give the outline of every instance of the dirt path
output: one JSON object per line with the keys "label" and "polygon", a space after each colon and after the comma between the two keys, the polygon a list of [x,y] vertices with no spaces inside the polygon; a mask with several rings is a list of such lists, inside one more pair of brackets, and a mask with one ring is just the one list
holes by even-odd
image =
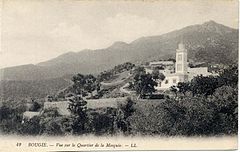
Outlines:
{"label": "dirt path", "polygon": [[126,89],[125,88],[129,86],[129,83],[127,83],[121,87],[120,90],[122,92],[127,94],[131,94],[135,92],[134,91],[130,91]]}

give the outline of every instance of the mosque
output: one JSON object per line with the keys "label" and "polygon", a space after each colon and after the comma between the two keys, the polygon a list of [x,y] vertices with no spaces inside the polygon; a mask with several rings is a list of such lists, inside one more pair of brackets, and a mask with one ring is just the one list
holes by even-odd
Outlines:
{"label": "mosque", "polygon": [[188,65],[187,57],[188,55],[187,49],[186,49],[184,44],[182,43],[181,42],[178,46],[178,47],[176,50],[176,57],[175,68],[175,72],[162,71],[165,76],[165,78],[163,81],[159,80],[158,82],[158,86],[154,88],[156,88],[156,90],[166,90],[170,88],[171,86],[176,85],[180,82],[187,82],[192,80],[195,76],[200,75],[206,76],[211,75],[213,74],[209,72],[207,67],[204,67],[190,68]]}

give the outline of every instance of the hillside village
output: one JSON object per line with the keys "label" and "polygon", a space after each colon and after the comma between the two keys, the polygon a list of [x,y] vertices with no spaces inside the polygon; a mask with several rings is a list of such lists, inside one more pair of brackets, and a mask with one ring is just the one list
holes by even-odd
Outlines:
{"label": "hillside village", "polygon": [[[182,135],[186,136],[197,135],[236,134],[237,130],[237,98],[238,68],[235,62],[222,63],[214,62],[209,62],[198,59],[193,60],[192,53],[193,51],[191,45],[187,42],[179,41],[171,50],[175,55],[168,58],[161,57],[157,59],[147,60],[143,62],[123,62],[96,74],[78,72],[67,77],[60,78],[56,78],[57,88],[55,85],[54,91],[47,91],[48,95],[43,98],[24,97],[22,100],[18,98],[0,102],[1,124],[2,132],[26,135],[81,135],[85,134],[104,135],[115,135],[119,134],[128,135]],[[209,52],[215,49],[215,43],[213,47],[200,48],[200,52],[207,48]],[[15,91],[19,88],[14,86],[15,82],[9,86]],[[36,97],[41,92],[31,90]],[[47,88],[51,85],[51,80],[46,83]],[[20,87],[20,93],[27,91]],[[4,83],[8,84],[12,80],[8,80]],[[43,80],[38,83],[42,84]],[[194,117],[197,112],[198,116]]]}
{"label": "hillside village", "polygon": [[[195,67],[190,67],[187,56],[187,50],[183,43],[179,43],[176,52],[176,59],[172,59],[160,61],[152,61],[144,65],[140,65],[148,74],[152,74],[155,72],[159,75],[156,79],[156,86],[154,86],[155,91],[154,95],[160,95],[155,99],[163,99],[169,95],[169,91],[180,83],[187,83],[191,81],[194,77],[201,76],[217,76],[218,74],[213,71],[209,72],[208,68],[202,63],[197,63],[201,66]],[[122,68],[119,72],[114,72],[114,76],[107,75],[106,71],[103,72],[108,80],[104,80],[100,83],[102,90],[106,90],[111,89],[110,93],[118,92],[116,96],[105,96],[98,98],[94,99],[89,92],[83,99],[87,102],[86,106],[90,109],[107,108],[117,108],[121,104],[125,104],[127,97],[131,97],[136,96],[136,91],[130,89],[129,86],[133,80],[134,71],[137,67],[129,62],[125,64],[130,66],[126,69]],[[53,109],[55,108],[58,111],[59,115],[66,116],[70,116],[71,114],[69,107],[69,99],[73,98],[77,95],[73,93],[66,93],[63,98],[54,97],[49,95],[45,98],[45,102],[43,103],[43,107],[41,111],[27,111],[23,113],[23,118],[22,122],[28,121],[35,116],[39,116],[44,110]],[[96,90],[92,91],[96,94]],[[142,101],[148,99],[142,99]],[[64,91],[68,89],[67,87]],[[61,92],[57,92],[60,94]],[[163,78],[160,77],[163,76]]]}

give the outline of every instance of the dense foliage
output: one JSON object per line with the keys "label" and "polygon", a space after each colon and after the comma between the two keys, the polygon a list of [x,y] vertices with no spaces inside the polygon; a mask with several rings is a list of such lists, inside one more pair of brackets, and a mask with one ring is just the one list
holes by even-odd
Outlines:
{"label": "dense foliage", "polygon": [[99,90],[100,89],[100,85],[96,78],[92,75],[86,75],[78,74],[72,77],[74,78],[72,79],[73,83],[72,90],[69,90],[76,94],[79,94],[83,96],[88,93],[93,94],[91,93],[95,90]]}
{"label": "dense foliage", "polygon": [[150,95],[154,92],[155,92],[155,86],[157,86],[157,84],[154,80],[151,74],[147,73],[148,74],[144,73],[139,73],[134,76],[134,87],[136,92],[139,96],[140,98],[144,98],[145,96]]}
{"label": "dense foliage", "polygon": [[72,124],[73,134],[83,134],[85,132],[87,117],[86,110],[86,106],[87,102],[82,99],[81,96],[74,96],[73,98],[69,99],[70,103],[69,104],[69,110],[71,111],[72,115],[72,120],[73,120]]}
{"label": "dense foliage", "polygon": [[170,90],[177,95],[178,92],[181,95],[186,95],[187,92],[192,94],[192,96],[204,95],[205,96],[213,95],[217,88],[224,86],[230,86],[235,88],[236,87],[237,89],[238,81],[238,68],[236,65],[232,65],[220,72],[218,76],[204,76],[200,75],[195,77],[189,82],[181,82],[176,85],[178,86],[172,86]]}

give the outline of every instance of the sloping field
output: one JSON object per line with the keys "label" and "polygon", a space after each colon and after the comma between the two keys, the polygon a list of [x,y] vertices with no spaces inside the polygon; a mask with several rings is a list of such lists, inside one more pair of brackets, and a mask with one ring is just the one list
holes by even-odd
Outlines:
{"label": "sloping field", "polygon": [[[87,108],[91,109],[104,108],[110,107],[112,108],[116,108],[121,104],[125,102],[126,102],[126,98],[108,98],[104,99],[96,99],[86,100],[87,102]],[[60,115],[70,115],[70,111],[68,109],[69,101],[61,101],[57,102],[45,102],[44,104],[44,108],[42,109],[57,108]]]}
{"label": "sloping field", "polygon": [[68,109],[69,101],[61,101],[59,102],[44,102],[44,106],[43,110],[44,109],[56,108],[57,109],[59,114],[62,115],[70,115],[70,111]]}
{"label": "sloping field", "polygon": [[100,108],[104,108],[108,107],[117,108],[119,104],[121,104],[125,102],[126,102],[126,98],[124,97],[120,98],[113,98],[99,99],[95,99],[87,100],[87,107],[93,109]]}
{"label": "sloping field", "polygon": [[131,77],[131,75],[129,75],[129,71],[124,71],[126,72],[123,72],[117,75],[117,77],[115,79],[107,81],[108,82],[104,82],[100,83],[104,86],[102,87],[111,87],[119,85],[122,85],[126,82],[124,81]]}

